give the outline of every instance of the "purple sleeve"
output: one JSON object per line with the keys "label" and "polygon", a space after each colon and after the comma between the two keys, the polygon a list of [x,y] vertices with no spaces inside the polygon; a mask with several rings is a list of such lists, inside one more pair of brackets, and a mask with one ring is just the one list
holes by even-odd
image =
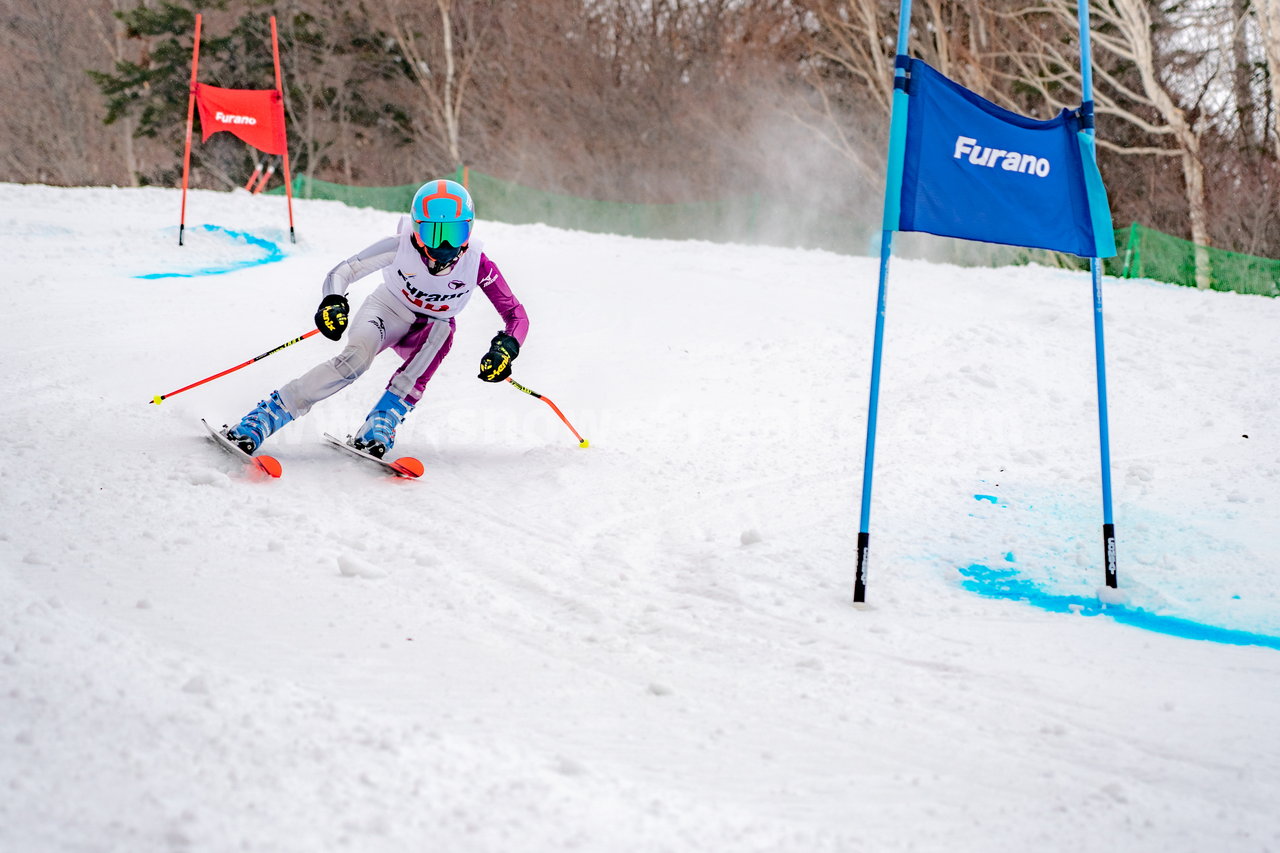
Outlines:
{"label": "purple sleeve", "polygon": [[529,325],[527,315],[523,306],[511,291],[500,270],[485,254],[481,255],[478,279],[481,288],[505,322],[505,333],[512,336],[523,346]]}

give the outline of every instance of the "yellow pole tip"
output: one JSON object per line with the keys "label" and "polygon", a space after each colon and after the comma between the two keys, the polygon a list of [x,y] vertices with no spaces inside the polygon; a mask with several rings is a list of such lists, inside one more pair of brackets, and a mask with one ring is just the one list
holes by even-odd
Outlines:
{"label": "yellow pole tip", "polygon": [[589,447],[589,442],[587,439],[583,439],[580,443],[580,448],[585,448]]}
{"label": "yellow pole tip", "polygon": [[154,404],[159,405],[163,402],[163,395],[156,395],[152,401]]}

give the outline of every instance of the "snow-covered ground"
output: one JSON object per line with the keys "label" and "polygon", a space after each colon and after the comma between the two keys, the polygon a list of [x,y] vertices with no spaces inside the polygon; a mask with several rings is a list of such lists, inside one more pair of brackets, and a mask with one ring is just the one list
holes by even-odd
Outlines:
{"label": "snow-covered ground", "polygon": [[[4,259],[0,479],[0,851],[1028,851],[1280,851],[1280,301],[1111,279],[1104,286],[1122,611],[1217,630],[1230,642],[1190,639],[1093,615],[1102,572],[1091,292],[1086,275],[1037,268],[969,269],[896,260],[891,280],[872,525],[869,609],[850,606],[877,262],[820,252],[633,239],[482,222],[478,231],[533,319],[515,377],[554,400],[592,444],[584,450],[542,402],[474,376],[498,319],[480,296],[460,319],[456,347],[401,433],[398,449],[424,459],[422,481],[395,481],[322,445],[320,433],[354,430],[396,365],[394,355],[268,443],[286,470],[281,480],[253,478],[207,440],[198,419],[226,423],[340,345],[315,337],[156,407],[150,399],[258,355],[310,329],[324,271],[394,227],[394,214],[297,201],[298,244],[289,244],[283,199],[196,191],[188,201],[187,247],[176,246],[177,192],[0,185],[0,250]],[[269,264],[269,251],[230,231],[279,244],[285,257]]]}

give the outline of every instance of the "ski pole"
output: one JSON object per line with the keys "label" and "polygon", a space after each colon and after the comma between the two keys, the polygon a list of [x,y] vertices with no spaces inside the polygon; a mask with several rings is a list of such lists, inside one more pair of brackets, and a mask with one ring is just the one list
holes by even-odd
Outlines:
{"label": "ski pole", "polygon": [[274,348],[240,364],[166,394],[154,396],[150,403],[158,405],[168,398],[224,376],[263,359],[283,349],[318,333],[319,329],[313,329],[305,334],[288,341]]}
{"label": "ski pole", "polygon": [[571,424],[554,402],[548,398],[526,387],[515,381],[511,376],[505,380],[515,388],[524,393],[541,400],[550,406],[550,407],[575,436],[579,441],[579,446],[583,448],[589,447],[589,443],[587,439],[583,438]]}

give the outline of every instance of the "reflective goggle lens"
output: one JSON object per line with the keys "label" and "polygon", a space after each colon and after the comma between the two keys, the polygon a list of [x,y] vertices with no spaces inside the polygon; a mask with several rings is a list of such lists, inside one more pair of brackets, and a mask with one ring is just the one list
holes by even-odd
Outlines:
{"label": "reflective goggle lens", "polygon": [[436,222],[429,221],[421,222],[415,222],[416,230],[419,238],[427,248],[436,248],[444,243],[448,243],[452,246],[459,247],[467,243],[472,229],[472,221],[462,221]]}

